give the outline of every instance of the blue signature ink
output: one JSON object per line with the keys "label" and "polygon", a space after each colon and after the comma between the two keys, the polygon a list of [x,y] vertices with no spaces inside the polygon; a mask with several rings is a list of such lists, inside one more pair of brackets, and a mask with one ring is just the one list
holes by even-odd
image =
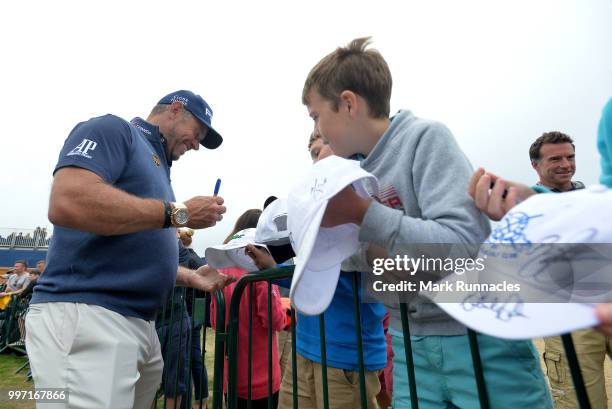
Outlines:
{"label": "blue signature ink", "polygon": [[487,242],[491,244],[531,244],[531,241],[525,236],[524,232],[528,226],[531,219],[544,216],[542,214],[530,216],[523,212],[512,212],[502,219],[501,223],[491,234]]}
{"label": "blue signature ink", "polygon": [[527,316],[523,314],[523,301],[518,295],[514,294],[509,297],[502,302],[499,297],[484,293],[474,293],[465,297],[465,298],[461,304],[464,310],[468,312],[478,309],[488,309],[495,313],[495,318],[503,322],[509,322],[515,317],[520,317],[527,318]]}

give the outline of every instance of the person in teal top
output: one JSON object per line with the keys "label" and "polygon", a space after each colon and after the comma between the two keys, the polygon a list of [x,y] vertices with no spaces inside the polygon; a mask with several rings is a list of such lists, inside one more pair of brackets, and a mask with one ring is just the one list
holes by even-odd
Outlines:
{"label": "person in teal top", "polygon": [[[612,97],[604,107],[601,119],[599,124],[597,145],[601,156],[601,170],[600,183],[612,188]],[[598,329],[608,336],[612,336],[612,303],[599,305],[596,310],[597,316],[601,323]]]}
{"label": "person in teal top", "polygon": [[601,156],[601,172],[600,183],[612,188],[612,97],[604,107],[598,130],[597,146]]}
{"label": "person in teal top", "polygon": [[[556,191],[540,184],[531,188],[514,182],[510,182],[486,172],[481,168],[474,173],[471,180],[469,191],[475,202],[477,207],[493,219],[499,220],[519,201],[524,200],[536,193],[546,193]],[[612,304],[600,304],[595,311],[601,324],[598,328],[601,333],[590,330],[580,331],[572,334],[577,350],[582,371],[585,376],[585,383],[590,400],[593,407],[605,407],[606,401],[605,386],[603,382],[595,382],[589,379],[589,373],[599,372],[599,378],[604,368],[592,368],[589,356],[597,355],[595,360],[603,362],[612,332]],[[597,144],[601,157],[601,170],[600,183],[612,189],[612,97],[604,107],[598,129]],[[568,370],[558,367],[563,365],[561,354],[549,354],[548,344],[545,359],[552,388],[562,390],[562,394],[552,394],[558,395],[555,403],[564,407],[577,407],[571,384],[562,388],[552,380],[551,375],[560,369],[563,374]],[[585,336],[584,343],[588,348],[588,353],[581,354],[579,348],[581,341]],[[492,184],[494,189],[489,190]]]}

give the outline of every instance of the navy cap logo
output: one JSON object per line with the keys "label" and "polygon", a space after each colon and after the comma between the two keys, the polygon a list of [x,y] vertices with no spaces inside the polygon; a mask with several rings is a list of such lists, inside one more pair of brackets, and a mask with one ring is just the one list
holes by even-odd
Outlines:
{"label": "navy cap logo", "polygon": [[182,97],[177,95],[173,95],[171,99],[171,103],[178,101],[184,105],[187,105],[189,101],[188,98]]}
{"label": "navy cap logo", "polygon": [[203,125],[208,129],[206,136],[200,143],[205,147],[209,149],[215,149],[220,146],[223,140],[221,136],[212,126],[213,111],[202,97],[190,91],[185,90],[181,90],[172,93],[166,96],[159,101],[158,104],[171,104],[175,102],[180,102],[184,107],[188,111]]}

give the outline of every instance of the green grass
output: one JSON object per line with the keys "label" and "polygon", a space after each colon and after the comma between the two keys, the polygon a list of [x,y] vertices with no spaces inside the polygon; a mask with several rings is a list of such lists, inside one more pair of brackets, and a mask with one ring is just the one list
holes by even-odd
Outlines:
{"label": "green grass", "polygon": [[0,407],[4,409],[23,409],[30,408],[34,409],[35,405],[33,401],[21,400],[9,400],[8,392],[18,390],[33,390],[33,382],[25,382],[27,369],[22,370],[17,374],[15,374],[16,370],[24,364],[28,359],[24,356],[18,356],[11,354],[2,354],[0,357]]}
{"label": "green grass", "polygon": [[[33,382],[25,382],[27,368],[15,375],[15,371],[27,361],[26,357],[3,353],[0,356],[0,408],[5,409],[35,409],[35,404],[31,401],[12,401],[8,399],[8,391],[15,390],[33,390]],[[205,364],[208,371],[208,379],[209,393],[208,408],[212,407],[212,392],[214,371],[214,342],[215,336],[214,332],[209,327],[206,334],[206,347]],[[157,408],[163,409],[163,399],[157,401]],[[173,409],[168,407],[167,409]]]}

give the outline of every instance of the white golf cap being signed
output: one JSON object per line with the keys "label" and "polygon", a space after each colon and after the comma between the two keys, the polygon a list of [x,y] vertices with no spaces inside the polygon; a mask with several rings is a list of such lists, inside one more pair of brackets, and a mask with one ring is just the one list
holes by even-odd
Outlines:
{"label": "white golf cap being signed", "polygon": [[295,253],[291,245],[289,237],[287,208],[287,200],[283,198],[278,198],[269,204],[264,210],[259,218],[256,230],[255,240],[259,243],[265,244],[276,262],[280,264],[294,257]]}
{"label": "white golf cap being signed", "polygon": [[256,230],[255,239],[258,242],[268,245],[283,245],[289,243],[289,231],[287,225],[287,200],[282,198],[278,198],[268,205],[263,211],[258,221]]}
{"label": "white golf cap being signed", "polygon": [[376,178],[361,168],[358,162],[341,158],[337,156],[330,156],[315,163],[311,169],[289,193],[287,205],[288,213],[288,226],[293,247],[296,253],[295,268],[290,291],[290,297],[297,310],[306,315],[317,315],[326,310],[332,300],[338,281],[342,261],[354,254],[359,249],[358,233],[360,228],[354,224],[345,224],[329,228],[321,227],[321,223],[330,199],[350,184],[357,194],[365,198],[378,193],[378,183]]}
{"label": "white golf cap being signed", "polygon": [[208,265],[214,268],[219,268],[238,267],[250,272],[258,271],[259,270],[251,258],[245,253],[245,249],[248,244],[252,244],[257,246],[267,248],[264,244],[257,243],[255,239],[255,227],[237,232],[227,244],[209,247],[205,250],[205,255]]}
{"label": "white golf cap being signed", "polygon": [[557,194],[538,194],[514,207],[500,222],[483,245],[478,256],[486,258],[485,270],[479,273],[471,272],[462,277],[454,274],[440,281],[452,283],[463,281],[482,282],[492,278],[520,284],[520,290],[512,294],[481,291],[476,291],[462,295],[462,302],[440,302],[444,297],[442,293],[425,292],[421,293],[436,302],[440,308],[465,325],[484,334],[510,339],[525,339],[555,335],[598,325],[594,310],[596,303],[609,302],[612,290],[612,255],[610,251],[612,240],[612,224],[601,218],[612,213],[612,190],[598,184],[581,190]]}

